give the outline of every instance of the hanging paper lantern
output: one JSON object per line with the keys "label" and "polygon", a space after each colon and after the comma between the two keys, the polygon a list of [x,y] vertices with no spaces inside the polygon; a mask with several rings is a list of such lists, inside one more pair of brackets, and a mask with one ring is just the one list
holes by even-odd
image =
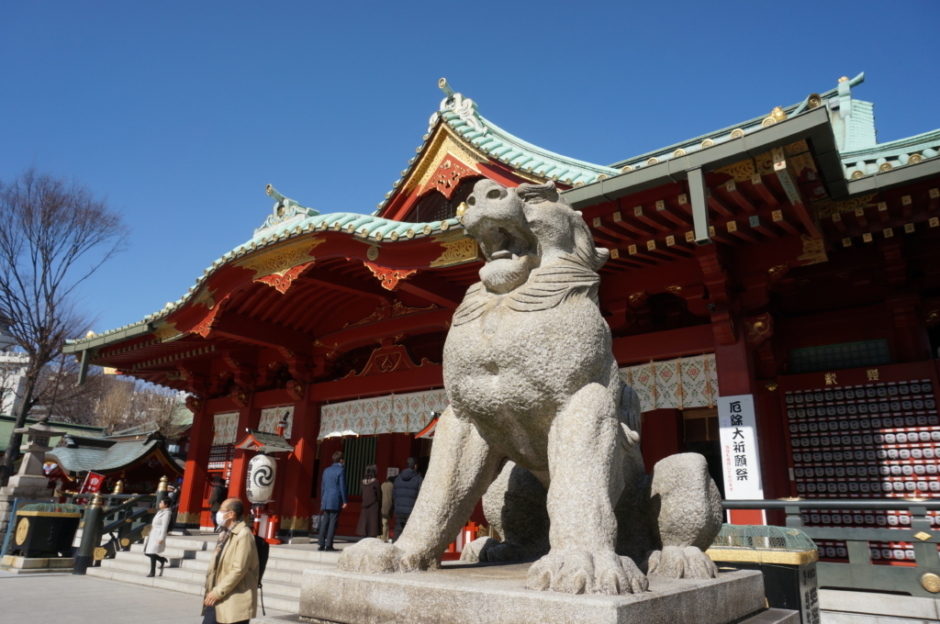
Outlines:
{"label": "hanging paper lantern", "polygon": [[268,502],[272,500],[276,473],[276,463],[272,457],[265,455],[256,455],[249,463],[247,476],[246,493],[250,502],[257,504]]}

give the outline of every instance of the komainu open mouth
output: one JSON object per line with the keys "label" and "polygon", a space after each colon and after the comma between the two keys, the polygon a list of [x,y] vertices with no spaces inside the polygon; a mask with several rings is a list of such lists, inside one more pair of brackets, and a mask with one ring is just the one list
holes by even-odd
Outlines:
{"label": "komainu open mouth", "polygon": [[480,237],[481,247],[486,258],[491,262],[510,259],[517,260],[522,256],[529,255],[532,251],[533,247],[522,232],[517,231],[514,227],[507,228],[502,226],[493,225],[486,228]]}

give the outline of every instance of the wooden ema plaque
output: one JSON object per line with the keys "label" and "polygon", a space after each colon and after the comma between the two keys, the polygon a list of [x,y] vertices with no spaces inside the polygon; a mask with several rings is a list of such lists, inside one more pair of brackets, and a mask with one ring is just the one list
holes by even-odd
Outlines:
{"label": "wooden ema plaque", "polygon": [[[780,396],[785,423],[791,495],[803,498],[940,498],[940,419],[937,408],[937,373],[932,361],[810,373],[779,378]],[[848,511],[833,509],[802,513],[803,524],[808,526],[909,527],[911,520],[906,511]],[[881,543],[871,542],[872,562],[914,566],[914,552],[911,544],[899,542]],[[847,562],[845,542],[818,542],[820,559]],[[929,514],[932,526],[940,526],[940,519],[932,510]]]}

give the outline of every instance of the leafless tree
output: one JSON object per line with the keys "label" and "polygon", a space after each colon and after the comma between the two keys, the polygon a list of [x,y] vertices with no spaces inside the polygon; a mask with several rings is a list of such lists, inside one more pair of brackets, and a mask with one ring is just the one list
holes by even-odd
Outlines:
{"label": "leafless tree", "polygon": [[107,388],[98,402],[96,407],[94,425],[105,428],[105,433],[109,435],[115,431],[136,425],[135,395],[136,390],[134,382],[117,380],[106,384]]}
{"label": "leafless tree", "polygon": [[139,399],[140,411],[146,415],[146,422],[165,437],[170,440],[176,440],[185,428],[177,422],[177,417],[182,400],[179,392],[174,390],[148,384],[146,388],[139,391]]}
{"label": "leafless tree", "polygon": [[179,392],[147,383],[106,376],[102,381],[103,391],[95,406],[93,424],[105,428],[105,433],[109,435],[122,430],[138,427],[151,431],[157,431],[170,440],[176,439],[186,427],[180,425],[177,421],[179,410],[183,402]]}
{"label": "leafless tree", "polygon": [[[40,402],[42,377],[48,365],[59,356],[66,339],[83,335],[90,324],[75,307],[77,288],[105,262],[124,247],[127,232],[120,215],[109,208],[105,201],[96,199],[88,188],[76,182],[68,182],[48,174],[28,170],[14,180],[0,184],[0,316],[10,320],[9,333],[18,347],[29,356],[22,399],[16,414],[16,428],[22,427],[30,410]],[[21,441],[21,434],[11,434],[4,463],[0,470],[0,483],[5,483],[12,471]]]}
{"label": "leafless tree", "polygon": [[35,403],[33,410],[34,415],[38,412],[55,416],[54,421],[88,425],[94,424],[97,405],[107,388],[106,382],[107,378],[99,367],[90,367],[83,384],[78,385],[79,365],[75,358],[60,353],[55,359],[42,370],[34,391]]}

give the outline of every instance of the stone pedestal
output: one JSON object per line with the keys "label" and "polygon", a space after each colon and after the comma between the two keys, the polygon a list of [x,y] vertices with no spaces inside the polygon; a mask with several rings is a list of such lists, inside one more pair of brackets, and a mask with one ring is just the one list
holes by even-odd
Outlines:
{"label": "stone pedestal", "polygon": [[0,560],[0,570],[17,574],[56,573],[62,573],[71,571],[74,566],[74,558],[31,558],[7,555]]}
{"label": "stone pedestal", "polygon": [[375,622],[395,624],[573,624],[582,622],[596,624],[730,624],[760,614],[758,621],[775,622],[799,621],[797,612],[768,613],[765,609],[764,587],[760,573],[749,571],[725,571],[717,579],[704,581],[650,579],[650,592],[625,596],[575,595],[525,590],[526,573],[531,564],[448,566],[441,570],[425,573],[372,575],[326,570],[305,570],[303,578],[299,620],[325,624],[363,624]]}
{"label": "stone pedestal", "polygon": [[60,436],[66,433],[48,426],[43,419],[27,427],[14,429],[14,433],[28,435],[28,444],[18,472],[8,480],[8,485],[0,489],[0,544],[9,524],[14,500],[19,499],[30,501],[50,501],[54,490],[49,487],[49,479],[45,475],[43,469],[45,453],[52,449],[48,445],[51,436]]}
{"label": "stone pedestal", "polygon": [[[48,487],[48,478],[42,477],[37,482],[24,481],[24,485],[13,486],[14,480],[18,479],[17,484],[23,480],[24,476],[16,475],[9,480],[11,485],[0,488],[0,546],[6,533],[7,527],[11,519],[12,509],[15,499],[32,502],[48,502],[52,500],[54,489]],[[27,480],[32,476],[26,476]]]}

